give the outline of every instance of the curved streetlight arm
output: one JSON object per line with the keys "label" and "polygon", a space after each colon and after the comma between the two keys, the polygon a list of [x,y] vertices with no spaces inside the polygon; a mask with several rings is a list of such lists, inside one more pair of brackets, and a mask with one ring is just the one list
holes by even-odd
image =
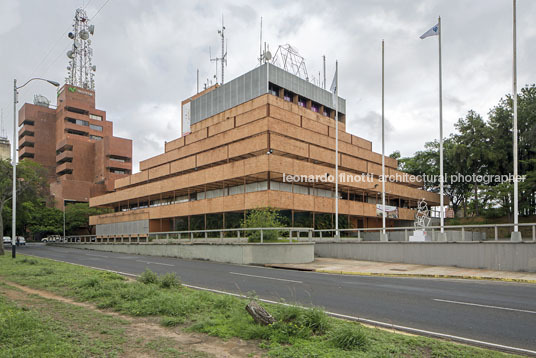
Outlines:
{"label": "curved streetlight arm", "polygon": [[42,78],[34,77],[36,78],[32,78],[22,85],[14,88],[17,90],[24,87],[30,82],[34,80],[38,80],[45,81],[55,86],[55,87],[59,87],[60,85],[58,82]]}

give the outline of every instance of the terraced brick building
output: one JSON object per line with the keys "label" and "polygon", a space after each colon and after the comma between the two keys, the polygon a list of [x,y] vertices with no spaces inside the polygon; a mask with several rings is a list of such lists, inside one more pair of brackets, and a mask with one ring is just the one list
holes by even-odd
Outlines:
{"label": "terraced brick building", "polygon": [[[141,234],[151,232],[229,228],[238,227],[247,210],[262,207],[271,207],[281,210],[289,225],[332,229],[335,209],[334,179],[335,171],[335,115],[331,93],[283,70],[271,64],[265,64],[221,86],[210,88],[182,102],[183,136],[165,144],[165,152],[140,162],[140,172],[115,181],[115,192],[90,198],[90,206],[114,207],[114,213],[91,217],[91,223],[97,226],[97,235]],[[346,132],[346,102],[339,97],[339,170],[341,178],[355,178],[339,182],[339,210],[341,227],[381,227],[381,182],[381,155],[372,151],[372,142]],[[439,205],[439,195],[422,190],[420,182],[412,182],[401,176],[397,182],[386,183],[387,203],[389,211],[388,225],[393,226],[413,221],[418,200],[425,198],[430,205]],[[397,160],[386,157],[386,174],[397,175]],[[315,178],[296,182],[297,178]]]}

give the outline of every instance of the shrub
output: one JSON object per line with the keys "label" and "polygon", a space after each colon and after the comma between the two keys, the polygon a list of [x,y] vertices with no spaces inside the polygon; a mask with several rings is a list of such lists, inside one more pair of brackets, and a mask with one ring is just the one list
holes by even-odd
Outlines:
{"label": "shrub", "polygon": [[[258,228],[279,227],[283,226],[278,210],[270,208],[260,208],[248,211],[246,218],[242,223],[242,228]],[[263,232],[263,241],[277,241],[280,235],[280,230],[267,230]],[[249,231],[245,233],[249,242],[260,242],[261,235],[260,231]]]}
{"label": "shrub", "polygon": [[340,349],[347,350],[358,350],[365,351],[367,346],[368,342],[366,335],[363,330],[358,327],[350,325],[345,325],[334,332],[331,338],[331,343],[336,347]]}
{"label": "shrub", "polygon": [[157,274],[148,269],[147,269],[138,277],[138,281],[144,284],[157,284],[158,282],[158,278]]}
{"label": "shrub", "polygon": [[165,288],[173,288],[180,287],[181,283],[179,279],[176,275],[175,273],[167,273],[161,277],[160,280],[160,287]]}

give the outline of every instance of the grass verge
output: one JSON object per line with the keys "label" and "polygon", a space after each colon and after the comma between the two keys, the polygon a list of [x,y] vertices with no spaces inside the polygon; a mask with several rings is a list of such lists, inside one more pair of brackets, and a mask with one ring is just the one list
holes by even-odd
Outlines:
{"label": "grass verge", "polygon": [[128,281],[122,276],[116,274],[44,259],[21,256],[15,260],[4,256],[0,258],[0,278],[37,289],[42,289],[80,301],[93,303],[100,308],[105,308],[133,316],[158,316],[164,326],[178,326],[187,331],[201,332],[224,339],[235,337],[248,340],[257,340],[268,357],[367,357],[401,356],[410,357],[502,357],[509,356],[499,352],[461,345],[429,338],[399,334],[362,326],[357,323],[344,321],[328,317],[321,309],[303,309],[290,306],[262,304],[278,321],[270,326],[257,326],[244,309],[247,300],[183,287],[175,276],[156,277],[147,271],[138,281]]}

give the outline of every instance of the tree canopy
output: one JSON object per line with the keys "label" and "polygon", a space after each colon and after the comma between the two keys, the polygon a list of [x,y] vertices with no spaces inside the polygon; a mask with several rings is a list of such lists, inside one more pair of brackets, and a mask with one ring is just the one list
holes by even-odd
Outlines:
{"label": "tree canopy", "polygon": [[[472,176],[506,176],[513,175],[513,103],[512,96],[508,95],[489,111],[487,120],[471,109],[464,118],[460,118],[455,125],[456,132],[444,140],[444,171],[447,175],[445,193],[449,198],[456,213],[462,206],[464,215],[511,216],[512,211],[513,181],[450,181],[451,175]],[[525,180],[519,183],[519,203],[520,215],[536,215],[536,86],[525,86],[518,95],[519,174],[525,176]],[[438,141],[424,143],[424,150],[416,152],[413,156],[399,159],[399,169],[415,175],[439,175],[439,145]],[[438,192],[439,180],[425,182],[425,189]]]}

